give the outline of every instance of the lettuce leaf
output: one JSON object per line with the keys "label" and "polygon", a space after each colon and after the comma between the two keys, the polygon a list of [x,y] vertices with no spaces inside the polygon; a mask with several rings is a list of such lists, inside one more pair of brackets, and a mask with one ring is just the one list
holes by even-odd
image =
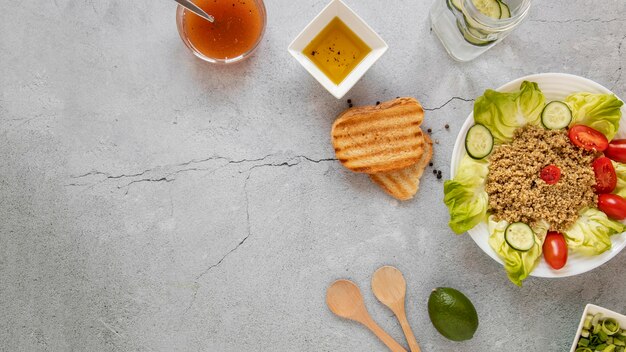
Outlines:
{"label": "lettuce leaf", "polygon": [[612,161],[617,177],[617,184],[615,189],[613,193],[625,198],[626,198],[626,164],[619,163],[614,161]]}
{"label": "lettuce leaf", "polygon": [[523,81],[519,91],[510,93],[502,93],[492,90],[486,90],[484,95],[476,99],[474,106],[474,119],[476,123],[484,124],[492,133],[496,144],[500,144],[508,142],[512,140],[515,130],[527,124],[539,125],[541,113],[545,105],[545,97],[535,82]]}
{"label": "lettuce leaf", "polygon": [[[508,278],[515,284],[521,287],[523,280],[529,276],[539,262],[542,254],[542,245],[539,236],[544,238],[548,230],[542,227],[539,231],[541,231],[540,235],[535,234],[535,243],[529,251],[523,252],[514,249],[506,243],[504,234],[509,222],[502,220],[497,223],[492,215],[489,219],[488,225],[490,236],[488,241],[490,246],[498,255],[504,263],[504,267],[507,273]],[[534,232],[539,229],[533,229]]]}
{"label": "lettuce leaf", "polygon": [[565,101],[569,106],[572,111],[572,121],[569,125],[581,124],[592,128],[604,134],[609,141],[614,138],[619,128],[619,124],[621,117],[621,106],[624,104],[614,94],[596,94],[583,92],[573,94],[567,97]]}
{"label": "lettuce leaf", "polygon": [[611,248],[611,244],[610,235],[621,233],[626,230],[626,226],[619,222],[610,219],[601,211],[595,208],[589,208],[581,210],[579,218],[569,230],[565,231],[564,235],[569,249],[582,254],[591,256],[600,254]]}
{"label": "lettuce leaf", "polygon": [[543,220],[539,220],[533,227],[532,225],[532,229],[539,240],[539,241],[542,245],[548,232],[550,227],[550,225],[547,221]]}
{"label": "lettuce leaf", "polygon": [[453,180],[449,180],[444,183],[444,202],[448,208],[450,215],[449,227],[458,234],[461,234],[472,228],[485,219],[488,205],[488,196],[484,189],[485,182],[488,171],[488,162],[486,159],[478,160],[473,159],[466,154],[459,164],[458,172]]}

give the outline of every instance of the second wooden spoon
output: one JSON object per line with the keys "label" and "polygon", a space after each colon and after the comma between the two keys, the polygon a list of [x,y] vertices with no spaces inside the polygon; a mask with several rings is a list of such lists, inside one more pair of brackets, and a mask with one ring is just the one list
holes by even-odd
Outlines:
{"label": "second wooden spoon", "polygon": [[406,282],[402,274],[397,268],[390,266],[383,266],[376,271],[372,278],[372,289],[377,299],[393,311],[399,321],[410,348],[411,352],[421,352],[420,348],[412,331],[406,317],[405,306],[406,286]]}
{"label": "second wooden spoon", "polygon": [[375,323],[367,311],[360,290],[352,281],[346,280],[337,280],[327,290],[326,302],[331,311],[335,314],[341,317],[359,322],[369,329],[393,352],[408,352],[389,335]]}

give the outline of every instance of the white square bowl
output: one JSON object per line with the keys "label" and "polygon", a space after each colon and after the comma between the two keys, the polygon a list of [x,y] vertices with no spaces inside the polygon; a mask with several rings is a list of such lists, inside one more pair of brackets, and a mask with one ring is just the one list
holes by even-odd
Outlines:
{"label": "white square bowl", "polygon": [[616,320],[619,324],[622,329],[626,326],[626,316],[623,315],[602,307],[591,304],[587,304],[582,315],[574,340],[571,347],[570,352],[575,352],[580,335],[582,331],[585,318],[588,314],[594,315],[598,313],[602,313],[602,318],[612,318]]}
{"label": "white square bowl", "polygon": [[[340,0],[332,0],[304,29],[294,40],[289,46],[288,50],[295,59],[321,84],[334,96],[338,99],[342,98],[356,83],[365,73],[386,51],[388,47],[381,37],[375,32],[352,10],[344,3]],[[305,48],[328,24],[336,16],[342,21],[372,49],[372,50],[350,73],[339,85],[334,83],[302,52]]]}

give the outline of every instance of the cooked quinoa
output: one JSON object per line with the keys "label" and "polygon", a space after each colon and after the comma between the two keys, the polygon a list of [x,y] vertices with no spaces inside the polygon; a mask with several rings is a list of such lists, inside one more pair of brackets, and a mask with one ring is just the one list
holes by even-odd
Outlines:
{"label": "cooked quinoa", "polygon": [[[595,206],[597,198],[594,192],[595,178],[591,165],[594,158],[593,153],[574,146],[570,141],[565,130],[548,130],[534,126],[526,126],[517,130],[511,143],[495,147],[490,157],[490,162],[485,191],[489,194],[489,210],[499,220],[505,220],[509,222],[523,222],[533,226],[544,220],[550,224],[550,230],[564,232],[577,220],[579,211],[586,206]],[[561,169],[561,176],[557,184],[549,185],[540,178],[540,171],[546,166],[552,164]]]}

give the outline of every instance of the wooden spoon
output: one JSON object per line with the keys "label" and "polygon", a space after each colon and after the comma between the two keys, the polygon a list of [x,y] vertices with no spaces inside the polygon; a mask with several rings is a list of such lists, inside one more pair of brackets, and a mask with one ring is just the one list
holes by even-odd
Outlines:
{"label": "wooden spoon", "polygon": [[364,304],[363,298],[359,289],[352,281],[346,280],[337,280],[327,290],[326,301],[329,308],[333,313],[343,318],[349,319],[360,323],[369,329],[393,352],[408,352],[389,335],[373,321]]}
{"label": "wooden spoon", "polygon": [[390,266],[383,266],[376,271],[372,278],[372,289],[377,299],[393,311],[399,321],[410,348],[411,352],[421,352],[420,348],[412,331],[406,316],[405,308],[406,282],[402,274],[397,268]]}

